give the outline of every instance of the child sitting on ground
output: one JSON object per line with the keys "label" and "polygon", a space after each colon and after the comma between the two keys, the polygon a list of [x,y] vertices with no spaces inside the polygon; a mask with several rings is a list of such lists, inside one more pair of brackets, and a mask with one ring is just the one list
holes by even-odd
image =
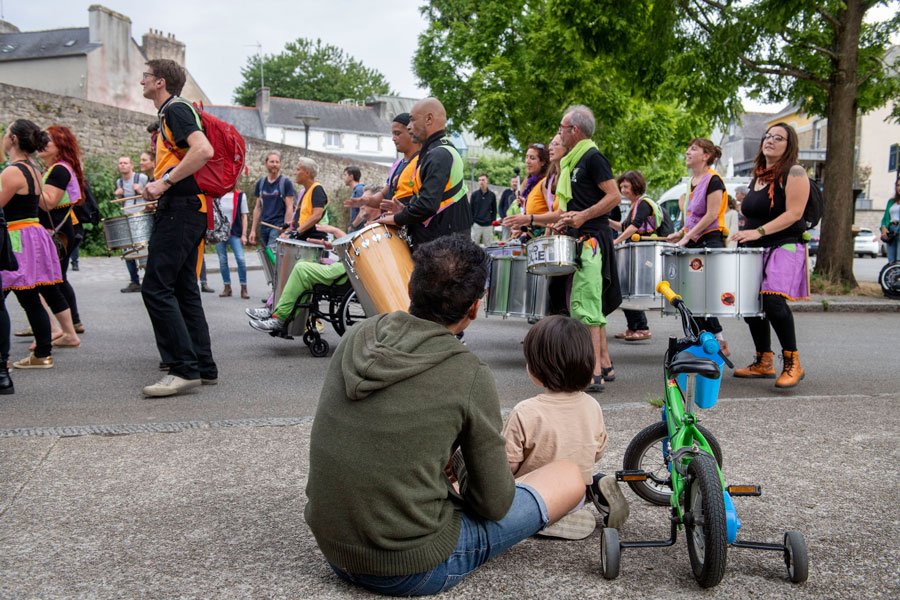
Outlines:
{"label": "child sitting on ground", "polygon": [[[589,329],[577,320],[562,316],[550,316],[539,321],[526,335],[524,344],[527,372],[533,383],[547,391],[519,403],[513,408],[503,430],[508,461],[514,476],[520,477],[555,460],[568,459],[581,467],[588,498],[594,502],[608,527],[620,527],[629,515],[628,505],[614,477],[594,473],[594,465],[603,455],[608,442],[602,411],[595,399],[583,391],[593,379],[594,353]],[[583,503],[561,520],[541,531],[539,535],[571,539],[583,539],[592,533],[596,526],[596,517]]]}

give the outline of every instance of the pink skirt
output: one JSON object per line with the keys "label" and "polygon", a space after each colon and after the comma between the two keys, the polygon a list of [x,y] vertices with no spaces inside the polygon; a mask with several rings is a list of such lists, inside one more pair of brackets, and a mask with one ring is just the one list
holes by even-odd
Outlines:
{"label": "pink skirt", "polygon": [[767,249],[764,255],[764,274],[760,292],[764,294],[774,294],[783,296],[791,301],[809,299],[809,283],[806,244],[797,244],[785,244],[781,246]]}
{"label": "pink skirt", "polygon": [[1,272],[3,290],[16,289],[30,289],[43,285],[51,285],[62,282],[61,268],[56,247],[49,232],[43,227],[37,224],[9,232],[13,250],[19,265],[18,270]]}

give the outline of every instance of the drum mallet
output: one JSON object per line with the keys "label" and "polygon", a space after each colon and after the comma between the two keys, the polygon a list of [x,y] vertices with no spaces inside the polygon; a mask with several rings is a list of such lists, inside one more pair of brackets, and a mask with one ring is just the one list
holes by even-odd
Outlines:
{"label": "drum mallet", "polygon": [[131,200],[136,200],[141,199],[144,197],[141,195],[137,195],[133,196],[114,199],[109,202],[114,203],[120,203]]}
{"label": "drum mallet", "polygon": [[654,234],[650,236],[642,236],[638,233],[634,233],[631,237],[631,241],[635,242],[644,241],[665,241],[665,238],[662,238]]}

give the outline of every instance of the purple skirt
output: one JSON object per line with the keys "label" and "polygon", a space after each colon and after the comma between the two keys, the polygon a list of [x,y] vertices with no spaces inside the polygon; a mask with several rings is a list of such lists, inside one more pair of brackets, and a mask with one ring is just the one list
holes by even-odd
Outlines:
{"label": "purple skirt", "polygon": [[783,296],[792,301],[808,299],[809,295],[809,284],[807,250],[806,244],[786,244],[781,246],[767,249],[764,255],[764,274],[760,292],[764,294],[774,294]]}
{"label": "purple skirt", "polygon": [[18,230],[9,232],[14,253],[19,265],[16,271],[1,271],[3,290],[16,289],[31,289],[41,285],[50,285],[62,282],[62,274],[56,247],[48,231],[40,225],[26,226]]}

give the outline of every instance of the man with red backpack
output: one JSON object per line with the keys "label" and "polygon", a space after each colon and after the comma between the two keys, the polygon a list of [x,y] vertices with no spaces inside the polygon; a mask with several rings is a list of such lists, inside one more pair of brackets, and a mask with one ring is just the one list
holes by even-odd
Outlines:
{"label": "man with red backpack", "polygon": [[142,289],[142,296],[151,321],[162,361],[169,366],[169,373],[155,384],[143,388],[144,394],[151,397],[171,396],[201,385],[217,384],[217,367],[212,357],[209,332],[197,283],[199,261],[198,252],[207,230],[207,203],[195,176],[214,156],[214,148],[205,134],[196,111],[188,102],[178,98],[186,79],[184,68],[168,58],[149,60],[141,79],[144,97],[154,102],[159,118],[159,138],[156,147],[154,178],[144,189],[144,199],[157,202],[155,228],[149,243],[149,254]]}

